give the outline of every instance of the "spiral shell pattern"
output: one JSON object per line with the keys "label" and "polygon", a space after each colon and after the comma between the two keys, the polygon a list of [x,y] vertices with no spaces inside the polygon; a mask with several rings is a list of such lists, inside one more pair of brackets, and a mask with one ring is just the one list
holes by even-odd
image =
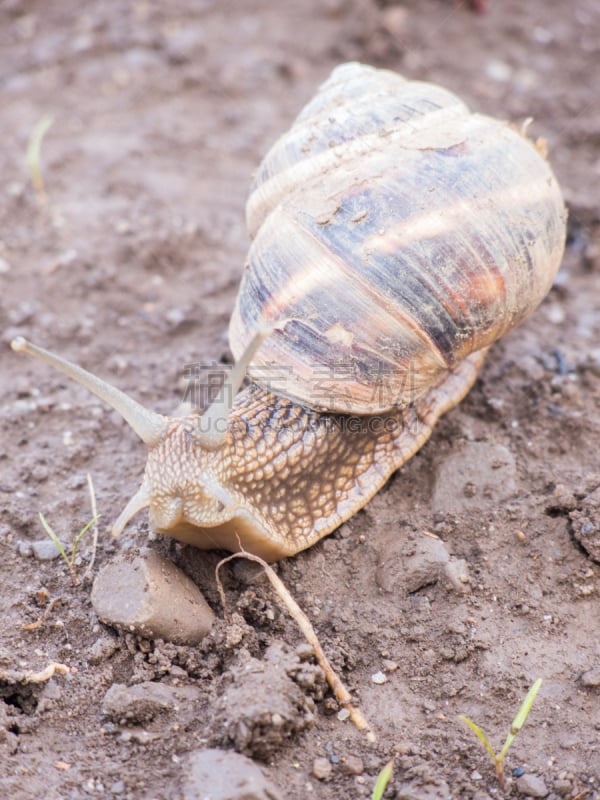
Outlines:
{"label": "spiral shell pattern", "polygon": [[442,381],[460,360],[492,343],[532,313],[548,291],[562,259],[567,217],[559,186],[548,164],[532,142],[510,124],[472,112],[455,95],[433,84],[409,81],[392,72],[352,63],[338,67],[296,119],[289,132],[277,141],[259,167],[247,205],[247,227],[253,239],[230,327],[230,344],[237,359],[254,333],[265,328],[275,329],[255,356],[249,375],[258,385],[321,411],[367,414],[405,407]]}

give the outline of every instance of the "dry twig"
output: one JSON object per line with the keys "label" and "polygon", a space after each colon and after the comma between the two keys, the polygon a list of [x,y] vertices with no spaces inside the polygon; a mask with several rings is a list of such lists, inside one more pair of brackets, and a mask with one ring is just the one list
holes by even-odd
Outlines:
{"label": "dry twig", "polygon": [[221,560],[217,566],[215,572],[217,585],[223,607],[226,612],[227,607],[225,596],[219,574],[220,567],[236,558],[244,558],[257,563],[261,565],[276,593],[302,632],[308,642],[312,647],[318,662],[326,677],[327,681],[340,705],[347,710],[351,720],[359,730],[366,732],[367,739],[371,742],[375,742],[376,738],[369,724],[359,708],[353,704],[350,694],[329,662],[321,646],[310,620],[294,599],[285,585],[272,568],[261,558],[242,549],[234,554]]}
{"label": "dry twig", "polygon": [[51,662],[47,667],[40,671],[36,672],[29,670],[24,671],[16,670],[0,670],[0,681],[10,684],[35,684],[47,682],[56,674],[68,674],[70,671],[66,665],[54,662]]}
{"label": "dry twig", "polygon": [[21,628],[24,631],[32,631],[36,630],[42,626],[52,611],[61,604],[63,598],[57,597],[48,602],[41,616],[34,622],[22,625]]}

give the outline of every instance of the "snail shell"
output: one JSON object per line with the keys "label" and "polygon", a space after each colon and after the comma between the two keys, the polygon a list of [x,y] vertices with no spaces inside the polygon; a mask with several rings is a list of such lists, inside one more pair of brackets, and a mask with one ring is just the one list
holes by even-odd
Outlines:
{"label": "snail shell", "polygon": [[[254,358],[249,374],[257,384],[280,377],[273,389],[301,404],[317,410],[364,414],[404,407],[440,383],[456,363],[487,346],[519,323],[543,300],[558,269],[564,247],[566,214],[559,186],[546,160],[526,137],[510,125],[484,115],[471,113],[463,102],[443,88],[356,63],[340,65],[261,162],[247,206],[247,225],[253,241],[229,330],[233,354],[239,358],[252,335],[265,327],[277,326]],[[274,365],[286,365],[286,374],[274,375]]]}

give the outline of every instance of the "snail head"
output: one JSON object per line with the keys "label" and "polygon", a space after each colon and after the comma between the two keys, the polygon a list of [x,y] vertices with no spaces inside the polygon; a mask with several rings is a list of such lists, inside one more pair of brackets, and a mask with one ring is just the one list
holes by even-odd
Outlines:
{"label": "snail head", "polygon": [[112,535],[119,535],[138,511],[149,506],[151,526],[157,531],[171,534],[182,540],[197,544],[197,528],[220,529],[235,518],[237,527],[244,526],[243,513],[224,486],[221,451],[227,440],[228,422],[234,398],[242,384],[253,355],[271,331],[260,331],[252,340],[227,377],[225,388],[203,413],[194,412],[183,417],[162,415],[146,408],[125,393],[84,369],[20,337],[15,338],[11,344],[13,350],[37,357],[85,387],[119,413],[148,447],[148,458],[142,484],[112,526]]}

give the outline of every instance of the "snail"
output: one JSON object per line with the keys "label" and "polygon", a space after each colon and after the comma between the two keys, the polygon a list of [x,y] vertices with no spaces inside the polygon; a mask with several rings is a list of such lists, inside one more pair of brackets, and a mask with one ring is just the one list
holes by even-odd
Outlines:
{"label": "snail", "polygon": [[247,206],[247,225],[252,241],[229,328],[230,345],[236,361],[224,391],[203,413],[196,410],[182,417],[167,417],[149,410],[99,378],[18,337],[12,348],[39,356],[92,391],[119,412],[150,449],[141,486],[112,526],[117,535],[138,511],[148,506],[151,528],[201,548],[243,549],[272,561],[310,547],[358,511],[427,440],[437,419],[468,394],[491,343],[522,321],[545,298],[560,264],[565,241],[566,213],[559,186],[539,146],[510,124],[472,112],[453,93],[433,84],[407,80],[393,72],[351,62],[337,67],[284,136],[273,145],[256,173]]}

